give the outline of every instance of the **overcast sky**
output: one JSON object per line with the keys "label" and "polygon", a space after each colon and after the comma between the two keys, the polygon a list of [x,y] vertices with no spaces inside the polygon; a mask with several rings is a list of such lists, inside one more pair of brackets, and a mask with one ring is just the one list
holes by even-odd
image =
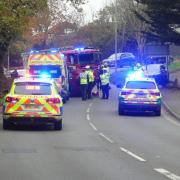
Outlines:
{"label": "overcast sky", "polygon": [[84,11],[86,15],[85,18],[86,21],[91,21],[92,19],[92,15],[102,8],[110,2],[112,0],[87,0],[89,1],[88,3],[84,5]]}

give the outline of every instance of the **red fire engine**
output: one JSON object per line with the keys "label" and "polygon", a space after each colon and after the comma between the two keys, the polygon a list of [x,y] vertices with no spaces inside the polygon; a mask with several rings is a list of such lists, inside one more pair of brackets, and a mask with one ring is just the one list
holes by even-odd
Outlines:
{"label": "red fire engine", "polygon": [[69,75],[69,88],[71,96],[79,96],[80,94],[80,80],[79,76],[82,71],[82,69],[84,69],[86,65],[90,65],[93,69],[94,71],[95,81],[96,81],[98,77],[97,78],[98,67],[100,64],[101,59],[101,55],[100,50],[91,48],[78,48],[71,50],[66,50],[61,52],[64,54],[68,69]]}

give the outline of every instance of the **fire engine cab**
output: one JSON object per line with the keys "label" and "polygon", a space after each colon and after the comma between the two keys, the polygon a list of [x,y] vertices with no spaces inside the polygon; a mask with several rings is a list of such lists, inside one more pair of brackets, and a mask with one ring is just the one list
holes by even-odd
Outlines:
{"label": "fire engine cab", "polygon": [[86,65],[88,65],[93,68],[95,78],[95,82],[96,81],[98,77],[97,75],[98,69],[99,64],[100,66],[101,58],[101,54],[100,50],[92,48],[74,48],[76,49],[62,51],[65,57],[64,57],[68,68],[69,76],[69,87],[70,95],[73,96],[79,96],[80,94],[80,85],[79,76],[82,71],[82,69],[84,69]]}

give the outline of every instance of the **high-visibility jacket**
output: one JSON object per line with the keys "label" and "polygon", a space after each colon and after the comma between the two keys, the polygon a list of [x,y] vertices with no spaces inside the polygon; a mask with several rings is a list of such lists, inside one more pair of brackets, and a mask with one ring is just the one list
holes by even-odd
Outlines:
{"label": "high-visibility jacket", "polygon": [[89,70],[91,71],[87,71],[88,79],[89,77],[89,82],[94,82],[94,76],[93,71]]}
{"label": "high-visibility jacket", "polygon": [[108,73],[104,73],[100,75],[101,83],[101,85],[107,85],[109,82],[109,74]]}
{"label": "high-visibility jacket", "polygon": [[110,76],[110,68],[108,67],[104,67],[103,69],[104,71],[105,69]]}
{"label": "high-visibility jacket", "polygon": [[80,82],[81,86],[83,84],[88,84],[88,77],[86,72],[82,72],[81,74],[80,72]]}

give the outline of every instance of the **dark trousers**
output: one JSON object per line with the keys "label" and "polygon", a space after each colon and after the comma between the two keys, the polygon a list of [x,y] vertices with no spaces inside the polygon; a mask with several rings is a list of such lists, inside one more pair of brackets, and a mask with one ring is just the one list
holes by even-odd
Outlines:
{"label": "dark trousers", "polygon": [[102,90],[102,98],[104,99],[108,99],[109,97],[109,84],[105,84],[107,85],[103,85],[101,86]]}
{"label": "dark trousers", "polygon": [[92,91],[94,84],[94,82],[89,82],[88,84],[87,93],[87,97],[89,100],[92,96]]}
{"label": "dark trousers", "polygon": [[81,92],[82,100],[86,100],[87,96],[87,84],[81,84]]}
{"label": "dark trousers", "polygon": [[100,90],[101,90],[101,81],[99,80],[96,81],[97,89]]}

